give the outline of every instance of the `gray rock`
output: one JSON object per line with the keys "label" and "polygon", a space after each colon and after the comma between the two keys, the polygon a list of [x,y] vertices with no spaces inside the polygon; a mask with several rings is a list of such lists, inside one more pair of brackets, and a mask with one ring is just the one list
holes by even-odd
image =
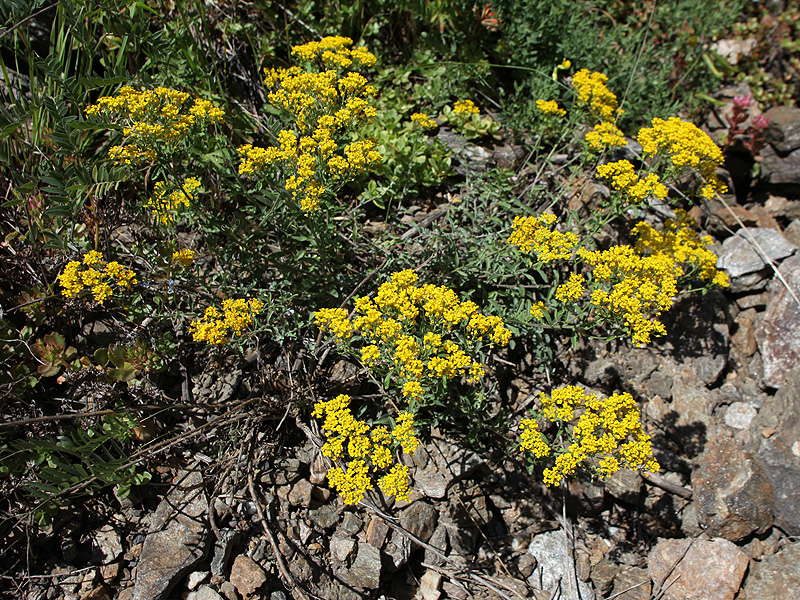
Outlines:
{"label": "gray rock", "polygon": [[[792,296],[777,278],[770,283],[770,295],[766,310],[756,331],[756,338],[761,355],[763,367],[763,380],[766,385],[778,388],[784,384],[788,372],[800,363],[800,309]],[[800,299],[800,256],[796,256],[784,261],[779,270],[796,296]]]}
{"label": "gray rock", "polygon": [[[442,554],[447,554],[448,542],[447,544],[448,534],[448,527],[441,522],[434,531],[428,543],[430,547],[436,549]],[[436,553],[426,547],[424,560],[426,564],[437,566],[444,564],[444,560]]]}
{"label": "gray rock", "polygon": [[726,425],[736,429],[748,429],[757,414],[757,410],[755,406],[748,402],[735,402],[727,407],[724,419]]}
{"label": "gray rock", "polygon": [[484,463],[483,459],[475,453],[460,447],[453,442],[439,438],[434,438],[425,450],[427,454],[425,467],[416,471],[413,478],[415,487],[428,497],[435,499],[444,498],[450,486],[471,474]]}
{"label": "gray rock", "polygon": [[197,571],[189,574],[187,581],[186,586],[189,590],[193,590],[197,588],[200,584],[204,583],[206,579],[208,579],[210,575],[210,571]]}
{"label": "gray rock", "polygon": [[236,557],[232,566],[229,579],[241,596],[246,599],[254,596],[259,589],[267,580],[265,570],[251,558],[245,555],[241,555]]}
{"label": "gray rock", "polygon": [[366,541],[378,549],[382,549],[387,539],[390,529],[386,522],[381,518],[376,516],[371,519],[366,531]]}
{"label": "gray rock", "polygon": [[333,536],[330,541],[330,552],[334,559],[340,563],[345,563],[349,559],[355,548],[355,541],[351,538],[347,537]]}
{"label": "gray rock", "polygon": [[411,542],[408,537],[395,530],[393,531],[389,541],[385,547],[384,552],[391,560],[391,564],[387,566],[390,571],[396,571],[408,562],[411,552]]}
{"label": "gray rock", "polygon": [[766,134],[767,141],[780,153],[787,153],[800,147],[800,109],[788,106],[777,106],[769,109],[765,114],[769,117],[770,121]]}
{"label": "gray rock", "polygon": [[800,368],[796,368],[787,375],[786,382],[771,400],[764,405],[753,424],[755,432],[750,448],[759,463],[763,466],[772,488],[776,525],[790,535],[800,535],[800,452]]}
{"label": "gray rock", "polygon": [[335,526],[339,519],[339,514],[336,508],[328,504],[326,504],[315,510],[311,510],[309,513],[309,518],[320,530],[326,530]]}
{"label": "gray rock", "polygon": [[121,555],[123,551],[119,534],[110,524],[106,524],[98,530],[93,533],[92,538],[93,545],[92,560],[106,564],[113,562]]}
{"label": "gray rock", "polygon": [[578,598],[582,600],[591,600],[595,597],[590,585],[577,579],[573,573],[568,571],[568,565],[572,565],[572,559],[567,557],[564,535],[564,531],[553,531],[534,536],[528,549],[528,553],[536,559],[536,568],[526,581],[535,589],[544,590],[551,593],[560,585],[561,597],[569,597],[570,580],[577,586]]}
{"label": "gray rock", "polygon": [[661,539],[648,555],[648,570],[650,577],[657,585],[663,583],[652,592],[656,593],[668,587],[663,596],[664,600],[732,600],[738,591],[749,562],[747,555],[740,551],[736,545],[725,539],[708,540],[700,538],[692,539]]}
{"label": "gray rock", "polygon": [[754,562],[743,588],[746,593],[747,600],[768,600],[797,598],[800,591],[800,543],[795,543],[760,562]]}
{"label": "gray rock", "polygon": [[643,483],[639,473],[628,469],[622,469],[603,481],[606,491],[619,500],[632,504],[638,502]]}
{"label": "gray rock", "polygon": [[791,243],[795,245],[800,247],[800,218],[795,218],[786,228],[783,233],[784,237]]}
{"label": "gray rock", "polygon": [[365,542],[359,542],[358,547],[358,552],[352,566],[348,572],[348,582],[355,587],[362,589],[377,589],[380,584],[381,562],[380,550]]}
{"label": "gray rock", "polygon": [[133,600],[158,600],[166,596],[175,584],[189,572],[206,555],[208,530],[206,519],[208,504],[204,490],[202,476],[199,471],[181,471],[175,485],[157,507],[149,532],[145,539],[136,572]]}
{"label": "gray rock", "polygon": [[698,461],[699,465],[691,474],[698,521],[711,537],[720,537],[735,541],[740,540],[754,533],[765,533],[773,524],[773,503],[771,486],[764,470],[745,450],[741,441],[726,435],[719,435],[709,442]]}
{"label": "gray rock", "polygon": [[646,570],[636,567],[631,567],[619,572],[615,578],[612,592],[612,596],[616,595],[614,600],[651,600],[651,582]]}
{"label": "gray rock", "polygon": [[800,149],[784,154],[777,152],[771,145],[767,145],[762,149],[760,154],[762,158],[761,164],[760,179],[761,182],[776,189],[782,190],[800,183]]}
{"label": "gray rock", "polygon": [[211,565],[211,572],[215,575],[220,576],[224,575],[228,563],[234,546],[238,544],[241,536],[238,531],[229,529],[221,531],[221,539],[217,540],[214,547]]}
{"label": "gray rock", "polygon": [[762,252],[773,261],[778,261],[791,255],[797,250],[796,246],[784,238],[779,232],[772,229],[758,228],[748,228],[748,232],[761,248],[760,249],[753,245],[749,236],[741,230],[735,235],[724,241],[716,264],[716,268],[726,270],[733,281],[744,275],[757,272],[769,265],[762,257]]}
{"label": "gray rock", "polygon": [[409,532],[423,541],[426,542],[430,539],[435,529],[438,517],[438,512],[435,507],[428,503],[423,501],[417,501],[404,509],[400,514],[400,525]]}
{"label": "gray rock", "polygon": [[187,596],[186,600],[223,600],[223,597],[221,596],[208,585],[203,585],[196,590],[192,592]]}
{"label": "gray rock", "polygon": [[363,525],[362,520],[355,514],[351,512],[345,512],[342,522],[338,529],[350,535],[356,535],[360,530]]}
{"label": "gray rock", "polygon": [[591,572],[590,578],[596,590],[604,597],[609,595],[613,587],[615,577],[619,574],[621,568],[607,558],[603,558],[594,567]]}
{"label": "gray rock", "polygon": [[313,488],[312,484],[307,479],[302,479],[295,484],[291,489],[287,498],[289,503],[293,506],[300,506],[307,507],[310,505]]}

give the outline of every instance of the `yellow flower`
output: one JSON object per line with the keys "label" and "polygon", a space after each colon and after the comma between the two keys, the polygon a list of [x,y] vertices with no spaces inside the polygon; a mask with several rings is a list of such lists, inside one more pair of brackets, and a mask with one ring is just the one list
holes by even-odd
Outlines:
{"label": "yellow flower", "polygon": [[557,260],[565,260],[571,258],[573,249],[579,244],[579,238],[574,233],[570,232],[563,233],[551,228],[555,223],[557,219],[554,214],[545,213],[537,217],[515,217],[513,224],[513,232],[506,242],[518,246],[521,252],[527,254],[533,251],[539,261],[544,262],[551,262]]}
{"label": "yellow flower", "polygon": [[584,276],[572,273],[567,282],[559,286],[556,291],[555,298],[562,302],[576,301],[582,296],[585,290],[584,284],[585,282]]}
{"label": "yellow flower", "polygon": [[468,117],[472,115],[476,115],[480,114],[480,110],[478,108],[471,100],[466,99],[464,100],[460,100],[455,103],[453,109],[453,113],[458,116],[463,117]]}
{"label": "yellow flower", "polygon": [[557,102],[553,100],[536,99],[536,106],[540,113],[546,116],[551,116],[562,117],[566,115],[566,110],[559,107]]}
{"label": "yellow flower", "polygon": [[[566,448],[557,451],[553,466],[544,470],[544,483],[549,486],[557,485],[566,477],[572,476],[579,467],[591,465],[590,459],[598,459],[597,470],[601,476],[607,477],[623,468],[653,472],[659,468],[658,463],[653,459],[650,438],[643,430],[638,408],[630,393],[615,394],[602,401],[594,394],[588,394],[578,386],[566,386],[552,391],[550,395],[540,394],[539,401],[543,416],[564,430],[567,438]],[[533,452],[535,458],[547,458],[552,450],[543,439],[535,421],[531,419],[521,421],[520,449]]]}
{"label": "yellow flower", "polygon": [[435,129],[439,125],[427,115],[423,113],[415,113],[411,115],[410,119],[413,124],[417,125],[420,129],[424,130]]}
{"label": "yellow flower", "polygon": [[253,323],[253,318],[263,310],[264,303],[256,299],[247,300],[243,299],[229,299],[223,301],[221,313],[215,306],[207,308],[203,317],[194,321],[190,324],[189,331],[193,336],[193,341],[205,341],[213,345],[220,345],[226,343],[231,335],[238,335]]}
{"label": "yellow flower", "polygon": [[82,261],[72,261],[65,266],[64,271],[57,277],[62,288],[62,295],[68,298],[75,298],[85,289],[90,289],[94,300],[100,304],[113,295],[112,283],[121,289],[128,289],[137,282],[134,272],[123,267],[116,261],[105,263],[103,256],[100,252],[92,250],[84,255]]}
{"label": "yellow flower", "polygon": [[171,259],[173,263],[178,264],[184,267],[191,266],[195,258],[195,254],[193,250],[189,249],[183,249],[185,250],[176,251],[172,253]]}
{"label": "yellow flower", "polygon": [[613,121],[618,107],[617,97],[604,85],[608,80],[607,76],[598,72],[591,72],[586,69],[582,69],[573,75],[572,85],[576,92],[580,103],[589,105],[591,110],[600,121]]}
{"label": "yellow flower", "polygon": [[604,150],[610,148],[625,146],[627,143],[621,130],[616,127],[613,122],[606,121],[598,124],[590,131],[586,134],[585,138],[588,145],[595,150]]}

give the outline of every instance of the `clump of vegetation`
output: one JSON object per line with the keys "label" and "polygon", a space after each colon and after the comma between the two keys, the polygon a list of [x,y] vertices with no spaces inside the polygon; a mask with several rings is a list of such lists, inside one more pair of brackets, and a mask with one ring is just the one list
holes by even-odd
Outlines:
{"label": "clump of vegetation", "polygon": [[[543,371],[559,343],[593,336],[644,346],[667,332],[659,317],[672,308],[678,294],[728,285],[709,246],[682,207],[726,191],[716,172],[723,154],[705,133],[674,115],[689,81],[702,82],[704,43],[737,15],[736,5],[714,12],[691,0],[674,3],[499,3],[489,16],[462,2],[388,4],[380,0],[319,15],[313,2],[291,7],[331,36],[274,27],[266,12],[250,21],[231,4],[232,21],[209,21],[205,3],[182,0],[171,9],[89,0],[70,0],[46,7],[40,2],[18,4],[1,15],[9,26],[0,43],[9,56],[0,93],[0,160],[5,168],[2,222],[4,265],[0,322],[0,406],[15,422],[0,433],[0,462],[10,487],[6,510],[35,515],[43,525],[75,492],[115,485],[122,496],[151,481],[148,460],[172,433],[167,428],[157,440],[136,434],[150,409],[193,408],[189,385],[192,365],[222,364],[228,356],[254,356],[269,347],[274,356],[307,360],[306,380],[287,383],[299,420],[319,419],[329,484],[349,504],[382,494],[405,500],[413,488],[414,471],[404,461],[438,426],[479,446],[500,440],[507,456],[544,465],[543,483],[557,485],[581,468],[605,478],[622,469],[658,470],[637,404],[628,393],[603,398],[571,384],[540,395],[528,414],[513,422],[496,389],[498,366],[520,344]],[[538,174],[521,189],[516,174],[496,169],[456,176],[452,139],[495,147],[526,126],[531,130],[526,149],[533,171],[553,167],[556,152],[569,157],[570,165],[544,184]],[[329,352],[349,358],[370,394],[336,394],[320,375]],[[583,175],[610,185],[610,197],[591,212],[567,208],[566,189]],[[225,38],[246,48],[223,73],[214,52]],[[641,220],[652,204],[673,204],[675,217],[662,222]],[[627,133],[642,145],[641,157],[620,159],[612,152],[628,144]],[[78,409],[55,398],[78,399],[87,388],[100,405]],[[610,226],[626,233],[601,248],[597,234]],[[45,23],[50,37],[36,39],[33,23]],[[241,405],[257,416],[260,405],[251,398]],[[389,45],[369,43],[390,30]],[[432,66],[434,59],[452,61],[451,69]],[[101,322],[108,340],[90,333]]]}

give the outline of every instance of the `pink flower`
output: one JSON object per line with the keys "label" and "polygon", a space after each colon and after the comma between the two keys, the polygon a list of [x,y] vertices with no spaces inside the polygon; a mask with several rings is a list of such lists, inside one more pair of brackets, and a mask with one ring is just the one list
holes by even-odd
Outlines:
{"label": "pink flower", "polygon": [[752,119],[753,128],[759,131],[765,131],[769,125],[770,121],[770,117],[764,114],[760,114]]}
{"label": "pink flower", "polygon": [[754,105],[754,100],[753,95],[749,93],[743,96],[737,96],[733,98],[733,103],[735,107],[741,109],[750,107]]}

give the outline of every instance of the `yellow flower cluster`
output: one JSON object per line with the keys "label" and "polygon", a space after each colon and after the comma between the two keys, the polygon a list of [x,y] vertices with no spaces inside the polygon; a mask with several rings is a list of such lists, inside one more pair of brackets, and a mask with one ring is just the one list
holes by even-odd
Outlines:
{"label": "yellow flower cluster", "polygon": [[93,250],[84,255],[82,261],[72,261],[65,266],[64,271],[57,277],[62,288],[62,295],[68,298],[76,297],[85,289],[89,289],[95,301],[101,304],[114,293],[112,285],[116,285],[117,289],[129,289],[137,283],[134,272],[123,267],[117,261],[105,262],[101,253]]}
{"label": "yellow flower cluster", "polygon": [[637,238],[635,249],[642,254],[661,254],[669,256],[677,264],[692,273],[696,273],[699,279],[719,287],[728,287],[730,283],[727,274],[716,269],[717,255],[707,248],[714,243],[710,236],[701,237],[696,230],[696,222],[683,210],[676,211],[676,219],[667,219],[661,233],[645,222],[641,222],[634,227],[632,232]]}
{"label": "yellow flower cluster", "polygon": [[369,52],[363,47],[350,48],[354,42],[351,38],[340,36],[330,36],[322,38],[319,42],[311,42],[293,47],[291,53],[307,61],[319,60],[323,68],[349,68],[353,65],[369,67],[376,63],[376,56]]}
{"label": "yellow flower cluster", "polygon": [[471,100],[465,99],[467,100],[460,100],[455,102],[453,109],[453,114],[464,118],[468,117],[472,115],[479,115],[480,111],[476,105]]}
{"label": "yellow flower cluster", "polygon": [[187,137],[197,125],[224,121],[224,111],[206,100],[192,99],[189,94],[168,88],[158,87],[153,90],[138,91],[129,86],[123,86],[115,96],[100,97],[96,104],[84,109],[87,115],[111,114],[123,126],[124,144],[109,149],[109,156],[118,163],[135,164],[154,161],[159,150],[170,150]]}
{"label": "yellow flower cluster", "polygon": [[598,124],[591,130],[586,133],[585,140],[590,147],[596,150],[603,150],[616,147],[622,147],[626,145],[626,141],[623,133],[612,121],[606,121]]}
{"label": "yellow flower cluster", "polygon": [[[372,475],[386,470],[393,462],[391,446],[399,446],[405,454],[412,454],[420,443],[414,433],[414,419],[411,413],[404,411],[399,414],[391,432],[384,426],[370,427],[369,423],[353,418],[350,407],[351,398],[346,395],[340,395],[331,400],[316,402],[312,416],[324,419],[322,429],[328,439],[321,449],[323,455],[337,462],[347,462],[346,469],[337,465],[328,471],[328,479],[331,487],[339,492],[346,504],[357,504],[367,491],[373,489]],[[388,496],[393,495],[399,500],[409,500],[408,467],[395,463],[388,472],[379,479],[378,486]]]}
{"label": "yellow flower cluster", "polygon": [[537,110],[542,114],[546,116],[550,116],[563,117],[567,114],[565,110],[559,107],[557,102],[554,100],[549,100],[537,99],[536,104]]}
{"label": "yellow flower cluster", "polygon": [[190,249],[183,249],[185,250],[176,251],[172,253],[171,259],[173,263],[179,265],[183,267],[188,267],[192,265],[195,257],[195,252]]}
{"label": "yellow flower cluster", "polygon": [[366,296],[356,300],[353,320],[348,319],[345,309],[320,309],[315,315],[316,324],[324,331],[333,333],[341,343],[359,333],[368,344],[361,349],[362,360],[367,367],[394,370],[399,377],[403,396],[413,400],[422,396],[427,386],[435,386],[444,378],[465,377],[469,383],[477,382],[483,375],[483,364],[471,356],[470,352],[482,342],[502,346],[508,344],[512,335],[499,317],[482,314],[475,303],[468,301],[462,302],[454,291],[444,286],[427,285],[417,286],[418,277],[411,269],[392,274],[390,281],[383,283],[374,298]]}
{"label": "yellow flower cluster", "polygon": [[559,286],[556,291],[555,296],[556,299],[562,302],[574,302],[581,298],[585,291],[585,278],[581,275],[572,273],[567,282]]}
{"label": "yellow flower cluster", "polygon": [[[594,394],[588,394],[579,386],[566,386],[552,391],[550,395],[540,394],[539,399],[540,409],[543,417],[552,422],[564,426],[574,421],[571,428],[566,430],[569,445],[560,453],[556,454],[554,465],[544,471],[544,483],[548,486],[557,485],[566,477],[573,475],[577,468],[589,464],[589,459],[596,459],[598,472],[603,477],[608,477],[623,468],[655,472],[661,467],[653,457],[650,436],[644,433],[641,423],[639,410],[630,393],[615,394],[602,401]],[[550,449],[538,431],[536,422],[531,419],[524,419],[521,424],[521,449],[532,451],[537,458],[549,457]]]}
{"label": "yellow flower cluster", "polygon": [[605,85],[608,80],[607,76],[598,72],[591,72],[585,68],[572,75],[572,86],[576,91],[580,103],[589,105],[591,110],[600,121],[613,121],[618,107],[617,97]]}
{"label": "yellow flower cluster", "polygon": [[538,430],[538,425],[536,421],[532,419],[523,419],[520,423],[520,449],[531,451],[536,458],[544,458],[550,455],[551,450],[543,436]]}
{"label": "yellow flower cluster", "polygon": [[533,251],[540,262],[551,262],[555,260],[565,260],[571,258],[573,250],[579,242],[577,235],[571,232],[562,233],[552,228],[557,219],[554,214],[545,213],[537,217],[515,217],[513,224],[513,231],[507,242],[519,247],[520,251],[527,254]]}
{"label": "yellow flower cluster", "polygon": [[174,224],[176,212],[182,207],[188,207],[196,198],[196,190],[200,187],[201,183],[199,179],[192,177],[188,177],[181,186],[176,189],[169,183],[165,181],[159,181],[155,183],[153,196],[145,202],[144,207],[151,210],[153,217],[159,224],[167,226]]}
{"label": "yellow flower cluster", "polygon": [[623,192],[630,203],[637,203],[645,201],[648,197],[655,197],[663,200],[667,197],[668,191],[665,185],[661,183],[656,174],[650,173],[643,179],[636,174],[633,164],[625,159],[600,165],[597,169],[598,176],[603,179],[610,180],[612,187],[616,190]]}
{"label": "yellow flower cluster", "polygon": [[728,188],[720,181],[716,174],[716,169],[722,165],[724,159],[721,149],[712,141],[710,137],[694,125],[675,117],[666,120],[658,118],[653,119],[651,128],[642,128],[638,133],[637,139],[641,145],[645,156],[652,156],[663,152],[674,166],[679,169],[689,167],[695,169],[706,181],[701,190],[701,196],[711,199],[716,193],[723,194]]}
{"label": "yellow flower cluster", "polygon": [[256,299],[247,300],[243,299],[229,299],[223,301],[222,310],[212,307],[206,309],[202,318],[196,320],[191,323],[189,329],[194,341],[206,341],[213,345],[220,345],[226,343],[230,335],[238,335],[253,323],[253,317],[261,312],[264,307],[264,303]]}
{"label": "yellow flower cluster", "polygon": [[[275,167],[280,167],[285,177],[284,186],[305,213],[316,211],[330,181],[340,184],[381,161],[381,157],[372,140],[358,139],[346,144],[340,154],[337,149],[345,133],[374,118],[376,111],[369,101],[378,93],[361,74],[350,72],[342,75],[333,68],[320,72],[309,72],[295,66],[287,69],[266,69],[265,84],[274,90],[268,94],[269,102],[289,114],[292,127],[279,132],[276,146],[266,148],[244,145],[238,148],[241,159],[239,171],[242,175],[270,174]],[[330,63],[345,69],[354,63],[365,65],[374,64],[374,56],[359,48],[352,50],[347,49],[353,43],[349,38],[331,37],[293,48],[293,52],[309,61],[319,57],[324,65]]]}
{"label": "yellow flower cluster", "polygon": [[636,345],[649,343],[652,335],[666,335],[666,328],[656,318],[661,312],[670,308],[674,297],[677,293],[677,277],[683,272],[670,256],[663,254],[642,256],[629,246],[619,245],[604,251],[591,251],[581,248],[577,254],[584,261],[593,267],[593,290],[591,296],[591,304],[599,308],[602,317],[626,331]]}
{"label": "yellow flower cluster", "polygon": [[410,118],[411,122],[423,130],[429,130],[438,127],[437,122],[430,118],[427,114],[421,113],[413,113]]}

